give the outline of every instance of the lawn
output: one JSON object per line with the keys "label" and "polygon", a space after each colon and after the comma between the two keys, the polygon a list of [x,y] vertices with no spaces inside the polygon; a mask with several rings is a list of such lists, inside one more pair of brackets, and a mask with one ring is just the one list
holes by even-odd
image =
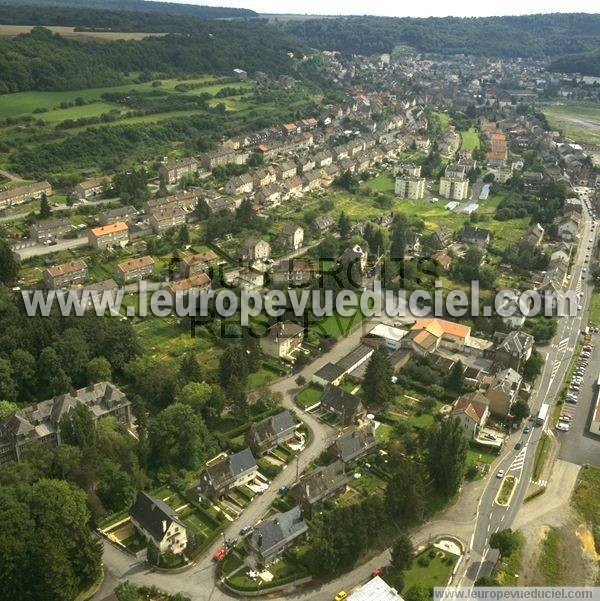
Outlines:
{"label": "lawn", "polygon": [[274,366],[264,363],[263,363],[260,369],[256,372],[249,374],[248,379],[248,384],[249,388],[260,388],[269,384],[284,374],[283,370],[279,370]]}
{"label": "lawn", "polygon": [[563,130],[564,134],[568,137],[579,142],[588,143],[596,143],[600,142],[600,107],[597,103],[581,102],[565,102],[565,103],[544,107],[543,111],[552,127]]}
{"label": "lawn", "polygon": [[479,135],[475,128],[471,128],[465,131],[461,131],[461,150],[471,151],[479,147],[480,144]]}
{"label": "lawn", "polygon": [[350,333],[363,319],[363,315],[359,308],[355,313],[349,317],[343,317],[336,313],[332,315],[314,323],[309,326],[310,331],[324,337],[332,337],[337,338],[344,337]]}
{"label": "lawn", "polygon": [[590,309],[590,323],[596,325],[600,325],[600,291],[596,291],[593,295],[591,300]]}
{"label": "lawn", "polygon": [[[428,590],[434,587],[442,586],[446,585],[451,575],[455,564],[458,558],[455,555],[430,547],[417,556],[413,562],[412,567],[404,572],[404,593],[414,585],[419,584],[424,586]],[[429,556],[435,554],[433,558]]]}
{"label": "lawn", "polygon": [[214,534],[217,526],[198,510],[192,507],[187,507],[178,514],[188,528],[198,536],[203,539],[211,538]]}
{"label": "lawn", "polygon": [[506,504],[509,500],[515,487],[516,483],[516,477],[510,475],[505,477],[503,482],[499,493],[497,499],[498,504]]}
{"label": "lawn", "polygon": [[[580,473],[574,494],[572,498],[572,503],[579,515],[594,529],[598,529],[600,525],[600,504],[598,500],[600,497],[600,469],[592,467],[584,467]],[[597,544],[600,548],[600,540]]]}
{"label": "lawn", "polygon": [[547,533],[545,538],[542,542],[542,550],[538,562],[538,566],[544,578],[544,586],[562,586],[567,584],[568,576],[565,572],[566,565],[563,556],[564,549],[561,539],[561,531],[557,528],[550,528]]}
{"label": "lawn", "polygon": [[532,476],[533,480],[537,480],[540,476],[542,472],[549,451],[551,447],[552,443],[547,433],[544,433],[541,438],[536,448],[535,455],[533,472]]}
{"label": "lawn", "polygon": [[314,405],[319,402],[320,398],[323,393],[323,389],[319,386],[315,384],[311,383],[299,392],[296,396],[296,403],[305,409]]}
{"label": "lawn", "polygon": [[374,432],[378,441],[382,443],[387,443],[391,438],[393,434],[394,428],[387,424],[381,423]]}

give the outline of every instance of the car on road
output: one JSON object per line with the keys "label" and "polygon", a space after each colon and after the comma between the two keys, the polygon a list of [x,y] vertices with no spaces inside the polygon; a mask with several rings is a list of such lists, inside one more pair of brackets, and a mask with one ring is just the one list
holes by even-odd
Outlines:
{"label": "car on road", "polygon": [[499,478],[499,479],[504,477],[505,471],[503,469],[499,469],[496,475],[496,477]]}
{"label": "car on road", "polygon": [[240,535],[244,536],[249,533],[252,529],[252,526],[248,525],[244,525],[240,530]]}
{"label": "car on road", "polygon": [[289,490],[289,487],[286,485],[281,485],[278,491],[281,496],[285,495]]}
{"label": "car on road", "polygon": [[334,601],[342,601],[347,598],[348,594],[345,590],[342,590],[338,592],[334,599]]}
{"label": "car on road", "polygon": [[225,556],[227,552],[227,550],[226,546],[222,546],[224,547],[220,547],[215,553],[214,552],[213,559],[218,562],[222,560]]}
{"label": "car on road", "polygon": [[527,425],[523,430],[524,434],[528,434],[530,433],[530,429]]}
{"label": "car on road", "polygon": [[570,422],[572,418],[571,417],[570,415],[566,414],[561,414],[559,418],[559,421]]}
{"label": "car on road", "polygon": [[515,446],[515,450],[519,450],[522,449],[523,445],[524,444],[520,441],[518,442],[517,442]]}

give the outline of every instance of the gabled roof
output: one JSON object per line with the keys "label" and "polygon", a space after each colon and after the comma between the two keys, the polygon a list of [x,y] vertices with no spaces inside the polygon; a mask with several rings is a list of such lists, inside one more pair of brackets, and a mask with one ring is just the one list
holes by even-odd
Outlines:
{"label": "gabled roof", "polygon": [[356,396],[337,386],[331,384],[327,384],[321,397],[321,404],[328,407],[340,415],[344,415],[349,419],[361,411],[363,407],[361,400]]}
{"label": "gabled roof", "polygon": [[375,436],[374,429],[371,425],[354,429],[341,435],[332,445],[340,458],[344,462],[348,462],[378,445]]}
{"label": "gabled roof", "polygon": [[290,541],[307,531],[307,525],[302,516],[301,508],[297,506],[287,512],[277,514],[270,519],[262,522],[255,527],[252,536],[252,546],[263,554],[267,554],[273,549],[285,542]]}
{"label": "gabled roof", "polygon": [[463,395],[454,402],[451,415],[454,415],[458,413],[466,413],[470,418],[479,423],[484,417],[489,407],[489,399],[479,392],[476,392]]}
{"label": "gabled roof", "polygon": [[185,529],[185,525],[180,519],[172,508],[162,500],[155,498],[143,491],[139,491],[133,504],[130,511],[131,516],[146,532],[150,533],[155,540],[161,541],[173,522]]}
{"label": "gabled roof", "polygon": [[343,461],[336,461],[328,465],[319,468],[303,476],[299,482],[293,487],[292,492],[296,498],[301,498],[311,504],[316,503],[347,484],[347,478]]}
{"label": "gabled roof", "polygon": [[296,424],[291,414],[287,409],[283,411],[252,425],[249,432],[249,436],[258,444],[267,441],[295,428]]}

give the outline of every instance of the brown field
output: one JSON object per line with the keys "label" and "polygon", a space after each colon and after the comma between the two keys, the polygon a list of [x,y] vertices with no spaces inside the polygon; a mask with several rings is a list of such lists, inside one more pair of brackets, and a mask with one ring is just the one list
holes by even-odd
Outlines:
{"label": "brown field", "polygon": [[[166,33],[124,32],[115,32],[103,31],[99,32],[85,31],[75,31],[75,28],[63,26],[46,26],[46,28],[66,38],[82,41],[103,41],[126,40],[139,40],[149,36],[164,36]],[[0,24],[0,36],[7,36],[11,37],[30,32],[33,26],[29,25],[10,25]]]}

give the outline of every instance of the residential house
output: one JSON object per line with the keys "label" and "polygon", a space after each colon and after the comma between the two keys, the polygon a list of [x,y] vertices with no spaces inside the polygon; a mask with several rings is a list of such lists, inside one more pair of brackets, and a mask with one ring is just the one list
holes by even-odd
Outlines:
{"label": "residential house", "polygon": [[297,175],[297,167],[293,162],[289,161],[290,162],[285,162],[279,165],[277,168],[278,179],[282,180],[286,180],[292,178]]}
{"label": "residential house", "polygon": [[345,427],[358,422],[366,416],[366,411],[361,401],[358,397],[335,385],[327,384],[321,397],[321,408],[337,416]]}
{"label": "residential house", "polygon": [[364,250],[358,245],[354,245],[354,246],[346,248],[339,259],[340,264],[347,266],[357,266],[360,273],[363,274],[366,270],[368,262],[368,252]]}
{"label": "residential house", "polygon": [[421,165],[417,165],[413,163],[400,163],[394,166],[394,175],[401,178],[404,177],[410,177],[421,178]]}
{"label": "residential house", "polygon": [[509,415],[513,404],[517,399],[522,382],[522,378],[519,373],[510,367],[500,371],[496,374],[486,393],[486,395],[490,401],[490,411],[495,414],[505,417]]}
{"label": "residential house", "polygon": [[438,248],[442,249],[446,247],[451,243],[452,239],[452,234],[446,227],[442,226],[436,230],[433,235],[436,242]]}
{"label": "residential house", "polygon": [[54,446],[61,443],[60,421],[72,408],[83,403],[90,411],[94,422],[108,416],[114,416],[118,422],[129,428],[131,421],[131,404],[124,393],[110,382],[101,382],[21,408],[11,417],[0,423],[0,464],[12,460],[20,460],[25,445],[32,441],[37,441]]}
{"label": "residential house", "polygon": [[370,423],[362,427],[355,428],[338,436],[335,441],[327,450],[328,455],[346,464],[351,463],[378,449],[378,442],[375,436],[375,430],[372,424]]}
{"label": "residential house", "polygon": [[248,483],[255,479],[258,473],[258,467],[254,457],[250,449],[247,448],[239,452],[228,455],[222,455],[215,460],[208,463],[205,469],[201,472],[199,480],[196,485],[197,489],[204,497],[211,498],[219,498],[227,494],[229,490]]}
{"label": "residential house", "polygon": [[43,243],[49,241],[54,241],[58,238],[62,237],[71,232],[72,228],[70,220],[66,217],[61,219],[53,219],[37,222],[31,225],[29,231],[30,237],[40,243]]}
{"label": "residential house", "polygon": [[166,290],[170,293],[174,300],[177,296],[187,295],[191,293],[198,294],[204,291],[210,290],[212,282],[209,276],[205,273],[197,273],[188,278],[171,282],[166,286]]}
{"label": "residential house", "polygon": [[263,205],[270,206],[275,206],[281,203],[282,197],[282,189],[280,185],[274,183],[260,188],[256,194],[255,198],[257,202]]}
{"label": "residential house", "polygon": [[534,248],[539,247],[542,243],[545,233],[545,229],[538,223],[533,223],[528,229],[522,237],[519,243],[524,246],[528,246]]}
{"label": "residential house", "polygon": [[135,222],[139,212],[132,206],[125,206],[107,210],[99,214],[98,221],[101,226],[111,225],[117,222],[124,222],[131,226]]}
{"label": "residential house", "polygon": [[250,236],[245,240],[240,249],[239,254],[239,258],[243,261],[251,262],[262,261],[269,258],[271,253],[271,247],[268,242],[255,236]]}
{"label": "residential house", "polygon": [[224,188],[226,194],[234,196],[240,194],[251,193],[254,187],[254,180],[250,174],[246,173],[238,176],[235,176],[229,179]]}
{"label": "residential house", "polygon": [[304,229],[300,226],[296,224],[288,224],[282,229],[281,238],[286,248],[295,251],[299,250],[302,246],[304,238]]}
{"label": "residential house", "polygon": [[326,364],[314,373],[311,379],[314,383],[324,387],[328,385],[328,384],[339,385],[343,378],[346,374],[346,370],[341,366],[330,362]]}
{"label": "residential house", "polygon": [[126,223],[122,222],[115,222],[115,223],[90,229],[88,235],[88,244],[94,248],[104,248],[125,245],[129,240],[129,229]]}
{"label": "residential house", "polygon": [[447,165],[444,173],[447,178],[456,178],[463,179],[467,177],[468,170],[467,166],[459,163],[452,163]]}
{"label": "residential house", "polygon": [[127,283],[136,280],[141,280],[153,273],[155,266],[155,260],[149,255],[132,259],[117,264],[115,271],[115,275],[116,279],[124,283]]}
{"label": "residential house", "polygon": [[304,185],[302,180],[299,176],[295,176],[286,180],[284,186],[285,190],[287,190],[288,195],[296,197],[302,195],[304,187]]}
{"label": "residential house", "polygon": [[112,177],[100,177],[88,179],[76,185],[73,190],[73,195],[79,200],[88,200],[96,198],[103,193],[110,184]]}
{"label": "residential house", "polygon": [[543,174],[539,172],[534,172],[525,171],[523,174],[523,182],[524,186],[527,190],[536,191],[540,190],[544,180]]}
{"label": "residential house", "polygon": [[296,540],[308,531],[308,527],[302,516],[301,507],[297,506],[284,513],[279,513],[257,524],[254,529],[249,541],[249,545],[256,555],[258,560],[263,563],[268,563],[292,544]]}
{"label": "residential house", "polygon": [[519,330],[515,330],[506,334],[498,332],[493,336],[498,342],[494,350],[494,359],[498,364],[507,368],[511,368],[516,371],[520,371],[525,363],[528,361],[532,354],[534,346],[534,339],[532,335]]}
{"label": "residential house", "polygon": [[483,247],[489,245],[491,238],[491,231],[481,228],[465,225],[461,233],[461,241],[473,245]]}
{"label": "residential house", "polygon": [[463,351],[470,339],[471,327],[438,318],[424,318],[416,321],[412,328],[410,333],[405,338],[410,345],[413,351],[419,355],[424,355],[432,353],[441,347],[460,352]]}
{"label": "residential house", "polygon": [[287,321],[289,322],[278,322],[270,327],[266,336],[261,339],[261,347],[264,353],[277,359],[291,359],[294,353],[301,345],[304,339],[304,328],[296,323]]}
{"label": "residential house", "polygon": [[315,267],[309,260],[297,259],[282,260],[274,266],[271,275],[273,286],[288,287],[302,287],[307,285],[315,278]]}
{"label": "residential house", "polygon": [[467,439],[474,440],[479,436],[481,429],[485,426],[490,415],[489,403],[489,398],[477,391],[460,396],[453,404],[450,418],[458,419],[461,424],[463,433]]}
{"label": "residential house", "polygon": [[314,225],[319,234],[323,234],[329,232],[333,227],[335,222],[333,218],[329,215],[321,215],[316,217],[314,221]]}
{"label": "residential house", "polygon": [[150,214],[149,223],[154,233],[159,234],[175,227],[179,227],[185,224],[187,216],[184,209],[175,205],[169,205],[153,210]]}
{"label": "residential house", "polygon": [[442,250],[440,250],[433,254],[431,258],[437,263],[445,270],[448,270],[453,260],[451,255]]}
{"label": "residential house", "polygon": [[354,589],[351,594],[347,597],[347,601],[403,601],[403,597],[397,592],[397,590],[388,585],[381,577],[376,576],[360,587]]}
{"label": "residential house", "polygon": [[179,272],[182,278],[188,278],[199,273],[207,272],[209,268],[216,265],[220,262],[219,258],[214,251],[208,250],[200,253],[194,254],[187,252],[179,253],[178,260]]}
{"label": "residential house", "polygon": [[264,287],[265,281],[265,272],[251,267],[244,267],[239,270],[236,279],[236,283],[239,288],[248,291],[259,290]]}
{"label": "residential house", "polygon": [[324,150],[317,153],[314,158],[316,166],[321,169],[331,165],[333,161],[333,157],[331,152]]}
{"label": "residential house", "polygon": [[299,482],[292,487],[290,492],[294,499],[302,508],[305,514],[310,514],[314,506],[330,498],[345,489],[348,483],[348,479],[345,470],[345,464],[338,460],[328,465],[320,467],[302,476]]}
{"label": "residential house", "polygon": [[558,235],[562,240],[569,241],[575,241],[579,235],[580,227],[580,215],[576,213],[570,213],[562,218],[558,226]]}
{"label": "residential house", "polygon": [[275,170],[271,167],[260,169],[254,173],[254,183],[255,187],[260,188],[266,186],[275,182],[277,178]]}
{"label": "residential house", "polygon": [[449,177],[445,176],[440,179],[439,193],[442,197],[456,201],[462,201],[468,198],[469,184],[469,179],[458,177]]}
{"label": "residential house", "polygon": [[396,178],[395,185],[395,193],[396,195],[406,199],[419,200],[424,198],[425,194],[425,179],[417,176],[405,175]]}
{"label": "residential house", "polygon": [[187,530],[183,521],[169,505],[160,499],[151,496],[143,491],[139,491],[130,511],[131,522],[136,529],[148,542],[152,542],[159,550],[161,554],[168,553],[179,554],[183,552],[187,545]]}
{"label": "residential house", "polygon": [[167,185],[177,184],[184,176],[191,175],[197,173],[199,165],[197,160],[192,157],[187,157],[172,161],[163,161],[158,168],[158,172],[160,179]]}
{"label": "residential house", "polygon": [[0,192],[0,210],[28,202],[33,200],[40,199],[43,195],[50,196],[52,193],[52,187],[47,181],[16,187]]}
{"label": "residential house", "polygon": [[320,175],[318,171],[311,171],[302,175],[303,188],[308,191],[313,191],[319,188],[322,184]]}
{"label": "residential house", "polygon": [[47,288],[52,289],[60,288],[71,285],[84,283],[88,277],[88,267],[84,260],[76,260],[67,263],[51,266],[45,269],[43,273],[44,282]]}
{"label": "residential house", "polygon": [[247,432],[245,438],[248,445],[255,454],[262,455],[268,452],[277,446],[291,441],[295,438],[297,425],[292,415],[287,409],[277,414],[266,418],[253,424]]}

